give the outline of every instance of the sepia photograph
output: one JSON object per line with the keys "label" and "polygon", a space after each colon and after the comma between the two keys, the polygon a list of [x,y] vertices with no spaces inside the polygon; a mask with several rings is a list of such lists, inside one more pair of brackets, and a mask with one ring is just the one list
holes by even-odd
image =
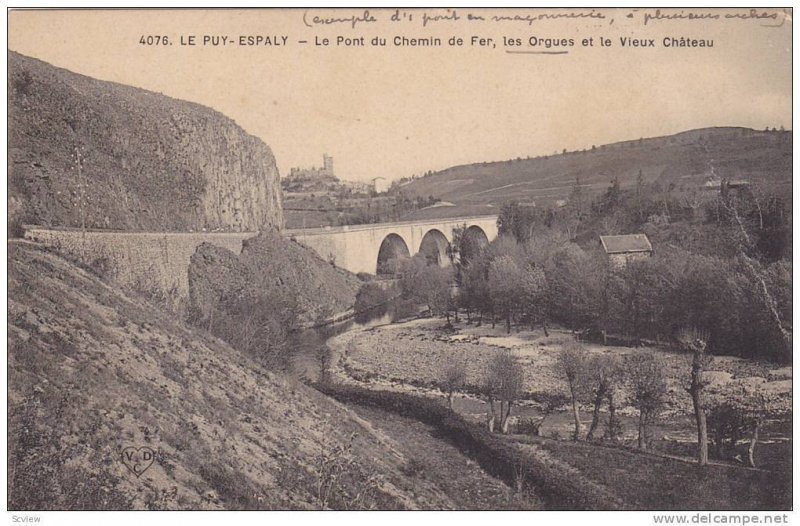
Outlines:
{"label": "sepia photograph", "polygon": [[[788,7],[576,7],[572,8],[394,7],[57,9],[7,8],[7,385],[7,521],[20,522],[174,518],[177,514],[45,514],[92,511],[526,511],[482,518],[556,524],[575,512],[614,511],[598,524],[788,524],[793,507],[793,358],[792,9]],[[277,515],[239,514],[222,520],[270,521]],[[349,514],[300,517],[347,522]]]}

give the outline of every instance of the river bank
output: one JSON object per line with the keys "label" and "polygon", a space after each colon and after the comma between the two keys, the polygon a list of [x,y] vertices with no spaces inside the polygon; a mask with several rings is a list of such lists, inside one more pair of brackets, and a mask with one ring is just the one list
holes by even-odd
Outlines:
{"label": "river bank", "polygon": [[[621,498],[625,506],[637,509],[785,509],[791,505],[791,421],[769,422],[759,443],[757,458],[759,469],[753,470],[733,461],[716,461],[699,472],[692,458],[696,439],[690,412],[678,397],[689,396],[679,391],[687,357],[659,349],[639,349],[587,346],[587,352],[663,352],[670,376],[672,403],[655,425],[654,451],[645,454],[635,449],[635,409],[624,406],[621,419],[625,429],[623,442],[617,445],[568,440],[573,423],[565,406],[548,417],[539,437],[520,435],[506,435],[486,434],[483,424],[488,405],[475,394],[460,393],[454,404],[461,431],[469,436],[482,431],[481,440],[494,452],[513,455],[507,463],[514,464],[514,458],[549,458],[557,463],[557,473],[569,472],[582,483],[596,484]],[[442,364],[455,355],[466,361],[468,382],[476,382],[491,354],[510,348],[526,370],[526,395],[531,395],[513,408],[517,417],[542,417],[542,412],[535,395],[566,388],[553,366],[554,354],[569,334],[551,330],[547,337],[535,330],[505,335],[502,330],[457,323],[454,330],[444,330],[444,320],[418,319],[405,322],[353,328],[326,340],[331,353],[331,375],[336,386],[328,393],[355,408],[365,404],[416,415],[417,408],[423,421],[427,413],[447,432],[454,432],[445,415],[426,407],[445,407],[445,396],[437,383]],[[721,385],[742,378],[754,378],[791,399],[791,370],[724,356],[715,361],[713,378]],[[589,419],[589,407],[580,407],[585,421]]]}
{"label": "river bank", "polygon": [[[502,327],[468,325],[462,320],[453,324],[453,329],[444,330],[444,320],[424,318],[397,323],[381,323],[366,327],[356,327],[327,339],[327,345],[332,352],[331,371],[338,382],[386,391],[412,394],[444,400],[445,395],[440,384],[444,366],[454,360],[465,363],[468,385],[479,386],[492,355],[511,349],[524,372],[524,397],[514,407],[513,418],[541,418],[544,414],[539,400],[548,395],[568,396],[568,387],[556,365],[558,351],[572,336],[566,331],[550,330],[547,337],[539,330],[520,331],[507,335]],[[691,399],[685,389],[691,365],[690,356],[665,349],[649,347],[635,348],[586,344],[585,351],[592,355],[612,354],[623,358],[639,353],[658,353],[666,366],[668,391],[666,406],[653,427],[658,447],[665,453],[690,456],[696,439]],[[755,385],[774,396],[776,403],[791,408],[792,368],[726,356],[716,356],[707,375],[709,393],[722,397],[742,384]],[[779,468],[791,443],[791,425],[787,420],[771,421],[759,447],[760,465]],[[473,421],[484,421],[489,405],[472,389],[454,396],[454,409]],[[565,404],[549,415],[541,428],[541,436],[558,438],[571,436],[574,424]],[[622,390],[618,410],[623,426],[623,443],[635,443],[637,411],[628,400],[628,394]],[[584,403],[580,408],[584,422],[591,419],[591,407]]]}

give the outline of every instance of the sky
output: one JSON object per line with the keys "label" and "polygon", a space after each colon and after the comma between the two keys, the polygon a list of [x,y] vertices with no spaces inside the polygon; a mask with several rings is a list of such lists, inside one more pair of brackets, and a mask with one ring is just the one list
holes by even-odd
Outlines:
{"label": "sky", "polygon": [[[273,148],[282,177],[293,167],[321,166],[323,152],[333,156],[338,178],[365,181],[379,176],[389,180],[460,164],[533,156],[710,126],[791,127],[791,14],[780,10],[675,9],[615,9],[548,10],[532,9],[371,9],[367,17],[362,9],[264,10],[131,10],[12,11],[9,17],[9,49],[91,77],[123,83],[206,105],[223,113]],[[203,36],[268,37],[282,46],[203,45]],[[664,38],[713,39],[712,48],[663,47]],[[439,47],[392,46],[394,36],[412,38],[441,38]],[[655,47],[622,47],[620,38],[653,39]],[[366,46],[336,46],[336,38],[363,38]],[[147,36],[168,36],[170,45],[147,45]],[[375,36],[387,39],[387,46],[370,46]],[[463,45],[447,45],[451,37],[463,38]],[[503,38],[520,40],[521,46],[505,45]],[[180,44],[194,34],[196,46]],[[472,37],[494,39],[473,44]],[[600,38],[610,39],[610,46],[600,46]]]}

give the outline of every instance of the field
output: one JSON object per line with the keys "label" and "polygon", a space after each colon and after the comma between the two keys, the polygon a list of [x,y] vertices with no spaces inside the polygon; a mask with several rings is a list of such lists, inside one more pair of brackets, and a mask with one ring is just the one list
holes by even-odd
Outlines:
{"label": "field", "polygon": [[731,179],[745,179],[758,183],[788,187],[791,183],[791,132],[771,132],[737,128],[709,128],[689,131],[670,136],[641,139],[599,146],[580,151],[494,162],[485,162],[452,167],[410,181],[400,188],[412,196],[433,195],[458,206],[498,206],[510,200],[535,203],[539,206],[551,205],[560,199],[567,199],[577,178],[587,194],[596,194],[605,190],[615,176],[623,189],[633,187],[640,173],[646,183],[658,182],[664,189],[672,183],[678,191],[702,186],[711,174],[710,165]]}
{"label": "field", "polygon": [[[667,364],[669,395],[667,407],[655,425],[652,452],[643,454],[635,449],[637,410],[625,403],[620,411],[624,432],[622,444],[612,446],[569,440],[573,424],[566,405],[549,417],[539,437],[512,434],[506,440],[523,444],[533,444],[577,469],[589,479],[609,488],[636,509],[785,509],[791,506],[791,422],[786,420],[768,421],[756,451],[756,470],[734,461],[715,459],[702,471],[693,462],[695,436],[691,400],[684,388],[690,364],[686,355],[655,348],[630,348],[587,345],[588,353],[659,353]],[[443,321],[427,319],[351,331],[328,342],[339,356],[337,373],[345,381],[372,389],[422,395],[441,399],[443,395],[438,385],[443,365],[452,359],[465,361],[468,384],[478,384],[490,358],[501,349],[511,349],[524,368],[526,398],[514,412],[517,416],[537,417],[543,414],[537,400],[547,393],[566,393],[566,384],[554,366],[558,351],[571,334],[551,330],[548,338],[539,331],[523,331],[507,336],[502,328],[457,324],[455,334],[442,330]],[[737,381],[759,382],[768,390],[779,394],[781,402],[791,407],[791,369],[729,357],[716,357],[708,374],[712,384],[708,391],[721,395]],[[481,422],[489,407],[476,395],[468,392],[458,395],[454,405],[458,412],[475,422]],[[583,405],[581,411],[584,424],[591,418],[589,406]]]}

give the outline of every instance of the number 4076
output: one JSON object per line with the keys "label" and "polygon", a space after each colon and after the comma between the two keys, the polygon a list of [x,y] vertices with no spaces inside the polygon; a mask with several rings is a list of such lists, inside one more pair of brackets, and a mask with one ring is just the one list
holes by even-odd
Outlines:
{"label": "number 4076", "polygon": [[151,46],[166,45],[170,44],[168,36],[164,35],[142,35],[138,44]]}

